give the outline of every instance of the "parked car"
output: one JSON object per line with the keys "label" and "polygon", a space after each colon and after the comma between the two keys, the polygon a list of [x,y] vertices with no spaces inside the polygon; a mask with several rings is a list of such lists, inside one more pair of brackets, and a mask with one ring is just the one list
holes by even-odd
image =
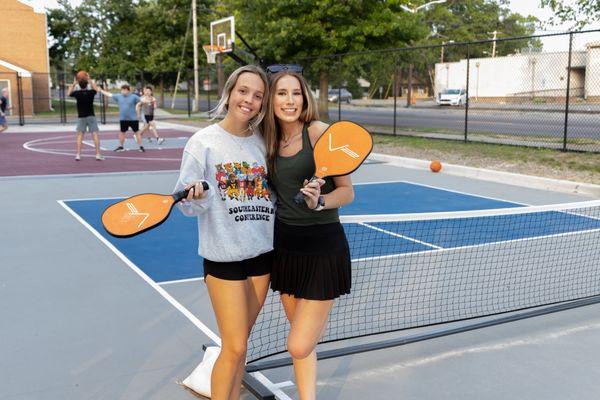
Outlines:
{"label": "parked car", "polygon": [[343,102],[350,103],[352,99],[352,95],[347,89],[343,88],[342,88],[340,93],[339,89],[330,89],[328,93],[328,101],[331,102],[338,102],[338,95],[342,94],[341,95],[341,101]]}
{"label": "parked car", "polygon": [[463,106],[466,102],[466,89],[446,89],[440,92],[439,92],[435,102],[440,105]]}

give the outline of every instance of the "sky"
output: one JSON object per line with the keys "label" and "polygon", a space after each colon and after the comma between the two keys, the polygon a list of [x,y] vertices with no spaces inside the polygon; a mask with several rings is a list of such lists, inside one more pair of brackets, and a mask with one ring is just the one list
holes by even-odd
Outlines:
{"label": "sky", "polygon": [[[510,9],[523,15],[533,15],[542,21],[547,21],[552,15],[552,11],[545,9],[539,7],[540,0],[510,0]],[[544,51],[561,51],[568,50],[568,41],[567,37],[551,37],[542,39],[544,47]],[[581,49],[585,48],[585,44],[594,41],[600,41],[600,33],[590,33],[576,36],[574,40],[574,49]],[[25,2],[29,2],[33,5],[42,8],[50,8],[57,7],[57,0],[22,0]],[[536,32],[540,34],[559,32],[567,31],[570,27],[568,23],[563,25],[548,27],[546,32],[542,31]],[[600,23],[595,23],[584,28],[585,29],[600,29]],[[82,0],[70,0],[71,4],[75,5],[79,4]]]}

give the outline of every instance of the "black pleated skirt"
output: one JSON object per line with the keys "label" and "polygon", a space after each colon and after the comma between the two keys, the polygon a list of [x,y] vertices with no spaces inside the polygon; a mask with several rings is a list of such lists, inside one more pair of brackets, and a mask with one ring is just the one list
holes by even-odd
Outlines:
{"label": "black pleated skirt", "polygon": [[271,289],[284,294],[290,294],[297,298],[313,300],[330,300],[349,293],[351,288],[351,261],[348,243],[341,222],[318,225],[302,226],[288,225],[276,219],[275,225],[274,242],[275,251],[271,276]]}

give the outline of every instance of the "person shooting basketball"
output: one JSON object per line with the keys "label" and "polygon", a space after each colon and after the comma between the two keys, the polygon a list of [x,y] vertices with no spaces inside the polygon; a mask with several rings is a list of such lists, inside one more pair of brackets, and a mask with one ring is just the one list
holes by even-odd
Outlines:
{"label": "person shooting basketball", "polygon": [[96,84],[90,77],[88,73],[84,71],[79,71],[75,77],[73,82],[69,88],[68,95],[76,99],[77,110],[78,114],[78,120],[76,128],[77,133],[76,144],[76,154],[75,161],[81,161],[81,150],[84,133],[88,132],[92,133],[96,152],[96,160],[100,161],[104,159],[100,152],[100,142],[98,134],[99,129],[94,111],[94,99],[98,91]]}

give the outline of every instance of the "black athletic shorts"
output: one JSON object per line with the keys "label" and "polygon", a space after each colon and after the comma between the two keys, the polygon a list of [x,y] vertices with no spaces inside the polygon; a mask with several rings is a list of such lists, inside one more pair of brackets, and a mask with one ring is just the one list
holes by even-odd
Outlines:
{"label": "black athletic shorts", "polygon": [[153,121],[154,119],[154,115],[144,115],[144,120],[145,118],[146,123],[149,123]]}
{"label": "black athletic shorts", "polygon": [[139,121],[135,120],[121,120],[120,123],[120,131],[124,133],[130,128],[135,132],[139,131]]}
{"label": "black athletic shorts", "polygon": [[272,265],[273,255],[273,250],[256,257],[240,261],[228,262],[217,262],[205,259],[204,260],[204,279],[208,275],[225,280],[244,280],[251,276],[262,276],[270,273]]}

